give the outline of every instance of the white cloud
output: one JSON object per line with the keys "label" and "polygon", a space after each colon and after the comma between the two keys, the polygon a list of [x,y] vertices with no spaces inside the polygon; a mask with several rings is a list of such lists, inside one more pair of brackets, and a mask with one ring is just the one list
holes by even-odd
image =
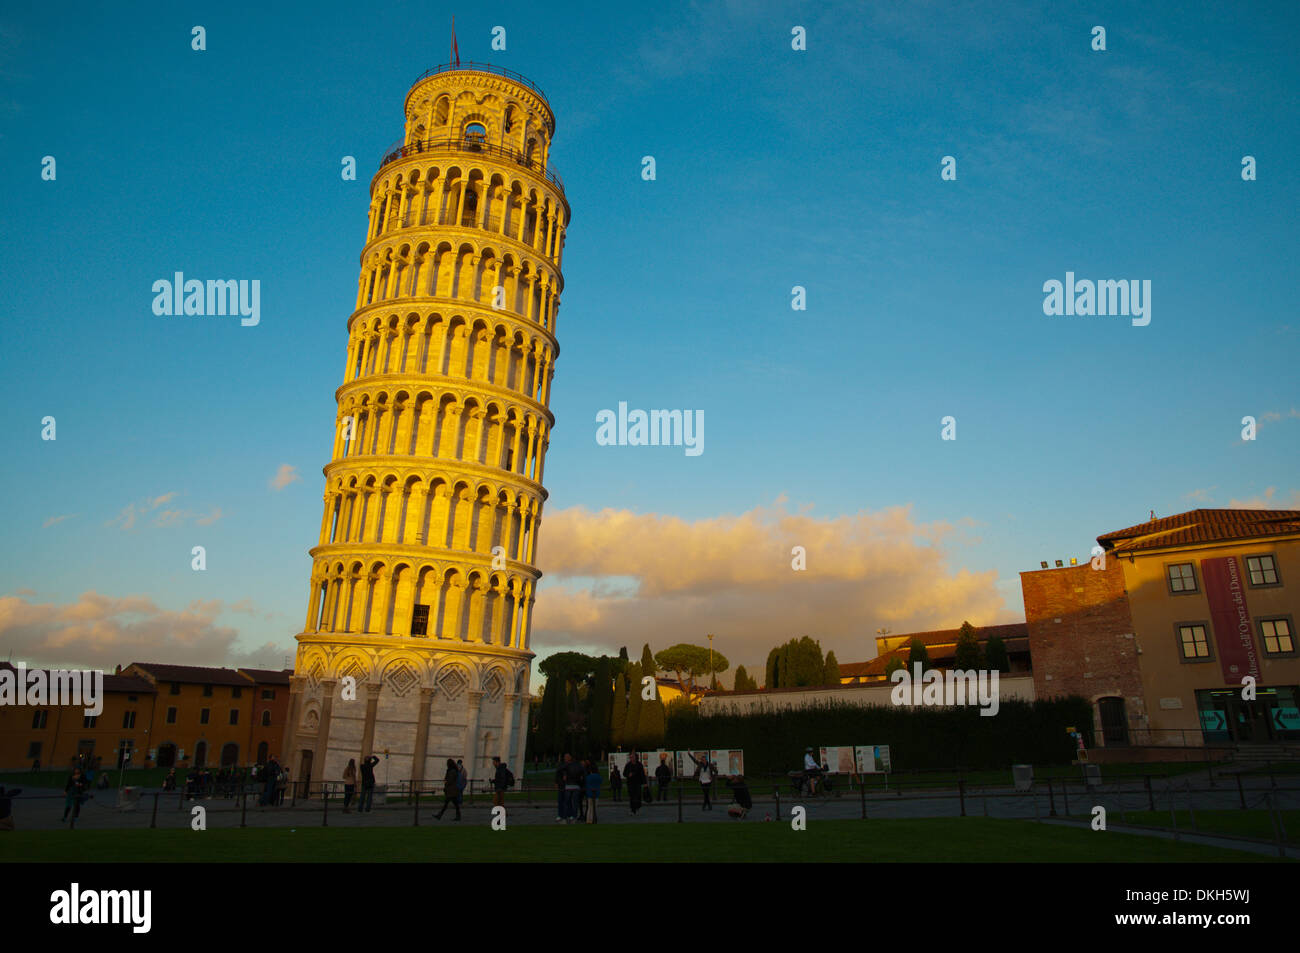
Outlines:
{"label": "white cloud", "polygon": [[287,464],[282,464],[275,475],[269,482],[269,486],[274,490],[278,492],[291,483],[300,481],[301,479],[294,466]]}

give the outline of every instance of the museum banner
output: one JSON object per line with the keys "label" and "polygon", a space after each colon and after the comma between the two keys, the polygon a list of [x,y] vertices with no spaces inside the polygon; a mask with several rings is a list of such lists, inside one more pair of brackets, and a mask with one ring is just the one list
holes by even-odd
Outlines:
{"label": "museum banner", "polygon": [[1211,622],[1225,684],[1240,686],[1242,678],[1248,675],[1258,680],[1260,673],[1253,635],[1253,626],[1247,605],[1242,576],[1242,565],[1236,556],[1201,559],[1202,577],[1211,615]]}

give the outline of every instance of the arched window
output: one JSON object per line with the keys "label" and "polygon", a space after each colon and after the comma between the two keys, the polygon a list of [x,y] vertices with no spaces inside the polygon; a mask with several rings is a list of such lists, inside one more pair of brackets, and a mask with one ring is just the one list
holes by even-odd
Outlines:
{"label": "arched window", "polygon": [[480,122],[470,122],[465,128],[463,137],[468,148],[472,151],[480,151],[482,146],[486,143],[486,129]]}
{"label": "arched window", "polygon": [[261,718],[261,723],[263,727],[269,727],[271,724],[271,714],[269,710],[263,710]]}

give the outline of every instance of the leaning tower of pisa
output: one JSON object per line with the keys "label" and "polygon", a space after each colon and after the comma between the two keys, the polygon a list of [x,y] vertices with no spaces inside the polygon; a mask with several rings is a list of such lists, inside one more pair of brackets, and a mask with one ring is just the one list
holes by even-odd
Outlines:
{"label": "leaning tower of pisa", "polygon": [[431,70],[416,81],[405,98],[405,135],[384,154],[374,178],[355,309],[347,323],[347,354],[325,483],[323,515],[313,561],[307,619],[298,644],[282,758],[297,780],[338,781],[348,760],[375,753],[380,783],[440,779],[447,757],[463,758],[472,778],[484,777],[491,755],[522,765],[527,723],[530,624],[538,573],[535,563],[542,506],[544,460],[553,419],[548,407],[555,358],[562,252],[570,213],[561,181],[548,164],[555,119],[541,90],[518,74],[492,66],[460,64]]}

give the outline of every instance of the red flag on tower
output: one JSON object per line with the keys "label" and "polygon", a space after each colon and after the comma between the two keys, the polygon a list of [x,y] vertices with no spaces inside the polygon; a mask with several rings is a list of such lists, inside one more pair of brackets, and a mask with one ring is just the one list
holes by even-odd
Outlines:
{"label": "red flag on tower", "polygon": [[451,53],[451,61],[454,65],[459,66],[459,60],[458,47],[455,34],[454,25],[454,14],[452,20]]}

